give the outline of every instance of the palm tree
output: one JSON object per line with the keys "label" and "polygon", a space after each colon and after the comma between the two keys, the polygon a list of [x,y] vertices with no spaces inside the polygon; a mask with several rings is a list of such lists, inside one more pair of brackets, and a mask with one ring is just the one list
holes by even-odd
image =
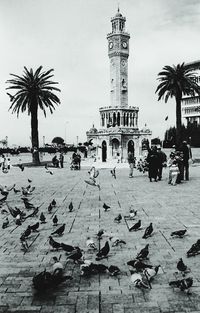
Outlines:
{"label": "palm tree", "polygon": [[12,110],[12,113],[16,113],[18,117],[21,110],[22,113],[26,111],[31,117],[31,133],[32,151],[33,163],[36,165],[40,164],[39,154],[38,147],[39,149],[38,128],[38,109],[40,108],[43,112],[46,118],[46,109],[49,109],[50,113],[52,113],[56,105],[60,104],[60,99],[51,91],[61,91],[53,85],[58,84],[59,83],[51,81],[53,69],[46,71],[42,72],[42,66],[40,66],[34,73],[31,67],[30,71],[24,66],[24,71],[22,76],[11,74],[9,74],[15,78],[5,81],[11,85],[5,89],[13,90],[13,89],[18,91],[13,95],[6,93],[9,95],[11,103],[9,110]]}
{"label": "palm tree", "polygon": [[194,96],[195,92],[200,95],[200,88],[195,81],[195,74],[191,68],[183,63],[176,66],[164,66],[162,71],[157,75],[160,77],[156,78],[160,81],[160,83],[157,88],[155,93],[159,92],[158,93],[158,101],[163,97],[166,103],[170,97],[175,97],[176,103],[176,143],[179,148],[182,139],[181,128],[181,100],[184,95],[190,96]]}

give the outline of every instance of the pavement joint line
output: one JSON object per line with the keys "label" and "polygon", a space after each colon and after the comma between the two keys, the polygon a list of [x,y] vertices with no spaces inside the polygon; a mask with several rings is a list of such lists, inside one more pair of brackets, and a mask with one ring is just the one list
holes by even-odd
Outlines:
{"label": "pavement joint line", "polygon": [[28,247],[29,248],[25,251],[24,252],[24,256],[28,251],[28,250],[36,240],[40,235],[40,233],[38,233],[32,241]]}
{"label": "pavement joint line", "polygon": [[73,220],[70,228],[68,232],[69,233],[71,233],[71,231],[73,227],[75,221],[78,211],[80,208],[82,201],[83,200],[81,200],[77,208],[77,210],[75,216]]}
{"label": "pavement joint line", "polygon": [[75,186],[80,182],[77,183],[77,181],[72,188],[70,190],[64,198],[63,201],[64,203],[70,193],[74,190]]}
{"label": "pavement joint line", "polygon": [[175,250],[173,246],[171,245],[169,241],[165,236],[161,230],[159,230],[159,231],[163,237],[169,245],[174,252],[175,252]]}
{"label": "pavement joint line", "polygon": [[141,208],[146,215],[148,218],[149,216],[146,211],[145,211],[143,207]]}

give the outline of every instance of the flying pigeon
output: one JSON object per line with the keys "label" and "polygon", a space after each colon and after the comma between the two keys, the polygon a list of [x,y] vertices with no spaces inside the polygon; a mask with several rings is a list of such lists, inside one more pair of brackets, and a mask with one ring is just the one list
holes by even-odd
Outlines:
{"label": "flying pigeon", "polygon": [[165,119],[166,122],[168,120],[168,116],[166,116]]}
{"label": "flying pigeon", "polygon": [[160,265],[154,267],[152,268],[145,268],[143,272],[143,273],[147,278],[149,282],[156,276],[159,270]]}
{"label": "flying pigeon", "polygon": [[55,235],[56,234],[60,236],[62,236],[64,232],[65,228],[65,224],[64,224],[61,226],[56,230],[52,233],[51,234],[51,235]]}
{"label": "flying pigeon", "polygon": [[28,182],[31,183],[33,181],[30,179],[28,179]]}
{"label": "flying pigeon", "polygon": [[116,237],[109,237],[109,239],[112,243],[112,247],[117,246],[122,244],[126,244],[127,243],[123,240]]}
{"label": "flying pigeon", "polygon": [[150,224],[146,229],[144,234],[142,238],[145,239],[151,236],[151,235],[153,231],[153,227],[151,222]]}
{"label": "flying pigeon", "polygon": [[14,193],[19,193],[21,191],[15,188],[13,188]]}
{"label": "flying pigeon", "polygon": [[144,275],[138,273],[134,273],[131,271],[130,270],[131,274],[131,281],[134,285],[134,286],[138,288],[142,288],[149,289],[149,284],[146,278],[146,282],[145,279]]}
{"label": "flying pigeon", "polygon": [[94,179],[89,178],[91,179],[87,180],[83,180],[86,181],[84,182],[92,186],[95,186],[99,188],[100,191],[100,185],[96,183],[96,180]]}
{"label": "flying pigeon", "polygon": [[141,225],[141,220],[140,220],[128,229],[130,230],[128,231],[136,231],[140,229]]}
{"label": "flying pigeon", "polygon": [[24,169],[24,165],[22,164],[18,164],[18,166],[21,170],[23,173]]}

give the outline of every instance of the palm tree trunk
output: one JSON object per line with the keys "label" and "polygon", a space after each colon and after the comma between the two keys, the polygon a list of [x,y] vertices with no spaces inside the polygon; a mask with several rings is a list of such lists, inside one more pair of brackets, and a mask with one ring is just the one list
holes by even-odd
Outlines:
{"label": "palm tree trunk", "polygon": [[181,123],[182,125],[181,120],[181,97],[177,96],[176,99],[176,142],[177,148],[180,148],[182,139],[182,130]]}
{"label": "palm tree trunk", "polygon": [[38,130],[38,108],[37,103],[35,103],[32,105],[31,116],[31,132],[32,150],[32,161],[34,165],[38,165],[40,164],[39,153],[39,147]]}

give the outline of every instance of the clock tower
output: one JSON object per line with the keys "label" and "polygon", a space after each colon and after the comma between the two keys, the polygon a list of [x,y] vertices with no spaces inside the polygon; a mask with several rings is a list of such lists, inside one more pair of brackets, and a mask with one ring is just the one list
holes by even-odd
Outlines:
{"label": "clock tower", "polygon": [[96,155],[98,159],[104,162],[108,160],[116,159],[118,163],[127,161],[128,152],[132,152],[136,158],[141,156],[145,147],[147,147],[151,137],[151,131],[146,127],[139,131],[138,120],[139,107],[128,104],[128,69],[129,47],[129,43],[130,35],[125,29],[126,18],[122,15],[119,10],[111,20],[112,30],[107,36],[108,46],[108,54],[110,62],[110,103],[105,106],[99,108],[100,118],[100,128],[99,130],[93,127],[87,132],[87,140],[92,142],[94,147],[96,147]]}
{"label": "clock tower", "polygon": [[125,26],[126,18],[122,16],[118,9],[117,14],[111,19],[112,27],[112,32],[107,35],[108,45],[108,55],[110,59],[110,86],[111,106],[113,107],[117,106],[124,107],[128,107],[128,68],[129,46],[129,42],[130,36],[125,30]]}

